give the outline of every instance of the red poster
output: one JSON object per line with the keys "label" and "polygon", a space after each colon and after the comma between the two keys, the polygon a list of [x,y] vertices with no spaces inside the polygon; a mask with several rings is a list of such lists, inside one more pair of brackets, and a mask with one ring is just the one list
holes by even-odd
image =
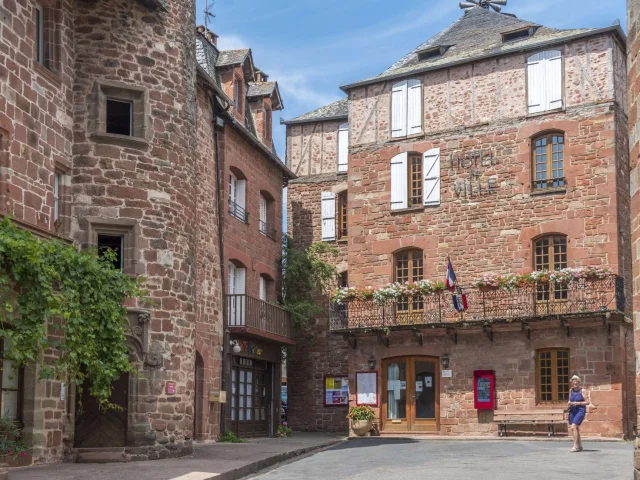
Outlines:
{"label": "red poster", "polygon": [[495,410],[495,374],[493,370],[474,371],[474,405],[477,410]]}

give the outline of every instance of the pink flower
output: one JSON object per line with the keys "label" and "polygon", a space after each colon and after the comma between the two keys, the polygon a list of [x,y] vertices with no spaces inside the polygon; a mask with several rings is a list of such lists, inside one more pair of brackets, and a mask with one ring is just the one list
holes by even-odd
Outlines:
{"label": "pink flower", "polygon": [[21,452],[20,455],[20,457],[24,457],[25,456],[25,452]]}

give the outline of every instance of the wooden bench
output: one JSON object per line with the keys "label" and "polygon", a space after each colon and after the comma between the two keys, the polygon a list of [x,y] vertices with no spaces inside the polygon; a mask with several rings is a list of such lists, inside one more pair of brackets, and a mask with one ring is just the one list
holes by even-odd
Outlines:
{"label": "wooden bench", "polygon": [[566,422],[563,409],[555,409],[553,410],[519,411],[496,411],[494,414],[494,422],[499,423],[499,437],[507,436],[507,425],[512,425],[516,424],[521,425],[547,425],[548,436],[555,436],[555,425],[565,424]]}

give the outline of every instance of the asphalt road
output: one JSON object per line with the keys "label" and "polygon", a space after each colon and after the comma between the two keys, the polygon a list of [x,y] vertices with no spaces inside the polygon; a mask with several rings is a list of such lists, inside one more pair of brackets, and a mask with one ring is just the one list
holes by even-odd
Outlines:
{"label": "asphalt road", "polygon": [[571,442],[517,441],[448,441],[376,438],[372,439],[351,440],[333,448],[285,465],[254,477],[260,480],[360,479],[375,480],[417,479],[442,480],[559,480],[563,479],[598,480],[628,480],[633,478],[633,447],[631,443],[585,442],[585,451],[578,453],[570,453]]}

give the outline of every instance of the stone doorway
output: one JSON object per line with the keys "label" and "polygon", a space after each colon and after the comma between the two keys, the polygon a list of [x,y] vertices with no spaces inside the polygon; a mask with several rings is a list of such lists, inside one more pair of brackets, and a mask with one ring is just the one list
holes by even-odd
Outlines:
{"label": "stone doorway", "polygon": [[102,448],[125,447],[126,443],[129,387],[129,373],[125,372],[113,384],[113,390],[109,401],[121,408],[101,411],[97,400],[89,394],[89,385],[86,380],[83,386],[82,393],[77,396],[74,448]]}

